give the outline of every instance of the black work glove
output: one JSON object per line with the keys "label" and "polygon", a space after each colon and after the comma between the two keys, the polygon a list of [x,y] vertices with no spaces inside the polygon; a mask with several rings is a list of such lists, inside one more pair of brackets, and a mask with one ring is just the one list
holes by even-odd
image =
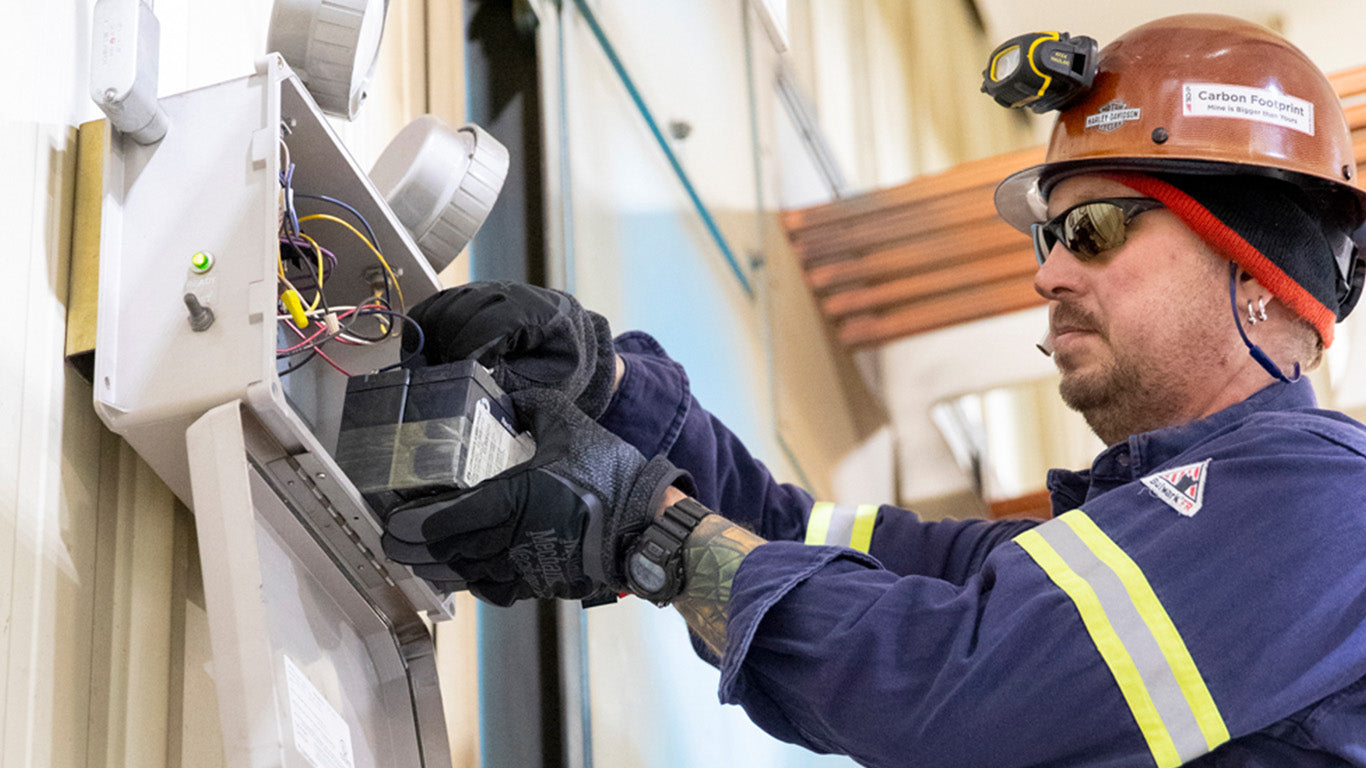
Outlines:
{"label": "black work glove", "polygon": [[[609,324],[602,316],[583,308],[572,296],[555,290],[509,282],[480,282],[441,291],[420,303],[408,313],[426,335],[422,354],[407,363],[411,367],[474,359],[492,370],[496,382],[508,393],[529,388],[548,388],[565,392],[589,417],[596,418],[605,411],[611,398],[615,374],[615,354]],[[403,339],[405,356],[417,350],[418,331],[405,324]]]}
{"label": "black work glove", "polygon": [[510,395],[519,419],[538,443],[533,458],[474,487],[395,507],[384,522],[383,547],[388,558],[413,566],[414,573],[431,581],[465,581],[474,595],[502,606],[527,597],[599,598],[625,591],[624,558],[632,541],[646,528],[661,505],[667,487],[677,483],[690,492],[691,478],[661,456],[650,460],[587,417],[562,392],[531,388]]}

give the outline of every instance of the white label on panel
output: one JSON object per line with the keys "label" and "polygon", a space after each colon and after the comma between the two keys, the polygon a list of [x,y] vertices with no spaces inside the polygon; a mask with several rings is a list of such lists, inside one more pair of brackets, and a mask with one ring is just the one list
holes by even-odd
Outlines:
{"label": "white label on panel", "polygon": [[345,721],[288,655],[284,657],[295,748],[316,768],[355,768],[350,731]]}

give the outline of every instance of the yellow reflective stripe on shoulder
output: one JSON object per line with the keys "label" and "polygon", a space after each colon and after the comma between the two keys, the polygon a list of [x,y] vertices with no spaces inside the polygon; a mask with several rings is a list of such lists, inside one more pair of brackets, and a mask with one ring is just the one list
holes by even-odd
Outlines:
{"label": "yellow reflective stripe on shoulder", "polygon": [[1087,582],[1072,570],[1044,539],[1034,529],[1018,535],[1015,539],[1076,606],[1096,648],[1111,671],[1159,768],[1178,767],[1182,762],[1133,661],[1109,622],[1099,599]]}
{"label": "yellow reflective stripe on shoulder", "polygon": [[816,502],[813,506],[807,522],[807,530],[805,540],[806,545],[823,545],[827,543],[827,537],[831,520],[835,505],[830,502]]}
{"label": "yellow reflective stripe on shoulder", "polygon": [[870,548],[878,510],[877,505],[837,505],[830,502],[817,502],[813,506],[807,522],[806,545],[819,545],[845,546],[867,553]]}
{"label": "yellow reflective stripe on shoulder", "polygon": [[1093,643],[1112,674],[1158,766],[1176,766],[1209,752],[1230,737],[1210,694],[1183,641],[1139,567],[1082,511],[1077,509],[1023,534],[1014,539],[1073,602]]}
{"label": "yellow reflective stripe on shoulder", "polygon": [[1230,734],[1206,685],[1179,633],[1140,568],[1084,512],[1074,516],[1063,515],[1067,523],[1098,556],[1107,565],[1118,575],[1161,649],[1193,713],[1210,750],[1229,740]]}

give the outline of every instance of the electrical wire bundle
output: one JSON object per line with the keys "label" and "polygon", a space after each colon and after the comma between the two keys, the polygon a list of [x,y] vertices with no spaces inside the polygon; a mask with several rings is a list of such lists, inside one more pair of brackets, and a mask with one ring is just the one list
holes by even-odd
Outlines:
{"label": "electrical wire bundle", "polygon": [[[279,259],[278,264],[279,302],[277,320],[298,342],[276,349],[276,360],[293,360],[277,373],[282,378],[302,368],[317,357],[345,376],[353,375],[336,363],[322,348],[330,343],[354,346],[380,344],[400,333],[406,323],[417,331],[418,345],[403,360],[382,370],[398,367],[420,353],[426,341],[422,330],[407,314],[401,288],[396,275],[379,249],[373,229],[362,214],[346,202],[325,195],[296,193],[293,186],[295,166],[290,160],[288,146],[282,135],[283,169],[280,173],[283,207],[279,238]],[[372,296],[353,306],[332,306],[327,299],[325,285],[338,263],[337,255],[303,230],[301,225],[307,222],[326,222],[346,229],[366,246],[382,267]],[[363,233],[346,220],[329,214],[299,215],[295,205],[296,198],[320,201],[347,211],[365,229]]]}

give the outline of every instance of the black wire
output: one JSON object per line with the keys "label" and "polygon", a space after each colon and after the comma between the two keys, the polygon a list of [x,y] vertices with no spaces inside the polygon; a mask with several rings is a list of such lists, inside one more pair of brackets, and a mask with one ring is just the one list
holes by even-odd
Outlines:
{"label": "black wire", "polygon": [[[351,328],[362,315],[383,314],[405,319],[403,315],[388,309],[376,309],[374,310],[358,311],[352,314],[350,318],[343,322],[335,333],[325,333],[311,340],[306,339],[302,340],[299,347],[287,352],[277,352],[276,356],[277,360],[291,357],[308,352],[316,353],[321,346],[344,333],[361,340],[376,343],[382,342],[391,336],[395,324],[391,324],[390,328],[385,335],[378,337],[367,337]],[[290,367],[289,371],[296,370],[298,366]]]}
{"label": "black wire", "polygon": [[318,351],[315,347],[306,347],[286,356],[291,356],[306,351],[311,352],[308,356],[302,360],[292,364],[284,370],[277,373],[277,378],[282,378],[298,370],[306,365],[318,355]]}
{"label": "black wire", "polygon": [[395,325],[392,321],[384,334],[377,337],[364,335],[352,330],[352,326],[362,317],[366,317],[377,314],[382,314],[403,317],[389,309],[367,309],[363,311],[358,309],[347,321],[343,327],[344,332],[360,340],[374,343],[378,343],[386,340],[392,336]]}
{"label": "black wire", "polygon": [[325,314],[330,314],[331,310],[326,295],[323,284],[324,280],[324,273],[319,271],[318,260],[322,258],[322,253],[318,251],[310,242],[309,246],[310,250],[314,250],[314,258],[310,259],[305,259],[306,266],[315,276],[315,284],[317,293],[320,299],[320,306]]}
{"label": "black wire", "polygon": [[301,246],[286,235],[285,242],[294,251],[297,263],[294,265],[304,269],[314,276],[314,285],[301,289],[295,284],[295,288],[299,290],[305,290],[310,287],[315,288],[320,297],[320,306],[325,314],[332,312],[323,287],[323,276],[317,273],[317,259],[321,254],[315,251],[311,243],[305,243],[310,251],[314,251],[313,258],[309,258],[303,251]]}
{"label": "black wire", "polygon": [[[310,342],[296,350],[284,353],[277,353],[276,360],[292,357],[308,352],[308,356],[278,373],[277,377],[282,378],[305,366],[319,354],[318,346],[335,338],[343,332],[360,339],[368,341],[377,341],[364,337],[349,328],[362,313],[358,311],[336,334],[330,334]],[[419,356],[425,347],[425,334],[420,325],[409,317],[389,309],[374,308],[365,310],[364,315],[383,314],[394,318],[398,321],[391,324],[391,334],[393,328],[401,328],[403,323],[409,323],[417,331],[418,341],[414,351],[402,356],[399,362],[379,369],[378,372],[388,371],[402,366]],[[387,335],[377,340],[382,341]]]}
{"label": "black wire", "polygon": [[[416,348],[410,353],[402,357],[398,363],[378,369],[378,373],[400,367],[404,365],[420,355],[425,345],[425,334],[419,324],[408,316],[390,312],[400,319],[402,323],[408,323],[417,331],[418,337],[418,342]],[[394,323],[395,327],[400,323]]]}

